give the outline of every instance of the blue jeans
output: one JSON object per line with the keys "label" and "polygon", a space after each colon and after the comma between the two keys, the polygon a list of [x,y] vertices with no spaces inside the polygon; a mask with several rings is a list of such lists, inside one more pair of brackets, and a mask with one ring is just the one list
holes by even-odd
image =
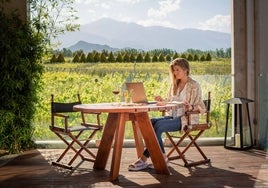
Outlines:
{"label": "blue jeans", "polygon": [[[173,120],[173,117],[167,116],[168,117],[164,117],[152,118],[151,121],[152,124],[158,141],[161,149],[164,154],[165,152],[164,147],[161,135],[162,135],[163,132],[172,132],[177,131],[181,129],[181,118],[174,118]],[[150,155],[148,149],[145,149],[143,153],[144,156],[148,158],[150,157]]]}

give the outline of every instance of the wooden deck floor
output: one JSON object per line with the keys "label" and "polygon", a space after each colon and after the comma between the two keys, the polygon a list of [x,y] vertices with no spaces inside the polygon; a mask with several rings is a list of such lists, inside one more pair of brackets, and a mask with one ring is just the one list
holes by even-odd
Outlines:
{"label": "wooden deck floor", "polygon": [[[130,172],[126,169],[130,163],[136,160],[136,153],[134,148],[123,148],[122,158],[121,162],[120,175],[118,181],[110,182],[109,180],[110,160],[104,171],[99,171],[93,170],[93,164],[90,162],[83,162],[75,171],[70,171],[51,166],[51,161],[60,154],[61,150],[57,149],[41,149],[29,151],[22,154],[5,164],[0,167],[0,188],[10,188],[17,187],[23,188],[30,187],[34,188],[39,187],[50,188],[97,187],[126,187],[130,188],[137,187],[155,188],[156,187],[176,187],[191,188],[200,187],[211,188],[215,187],[220,188],[238,187],[249,188],[256,187],[261,188],[268,187],[268,153],[255,149],[251,149],[246,151],[228,150],[221,146],[207,146],[202,147],[207,156],[211,159],[211,163],[206,165],[202,165],[195,167],[188,168],[184,167],[181,160],[177,160],[170,163],[170,169],[171,175],[166,175],[156,174],[153,169],[136,172]],[[194,159],[200,156],[192,147],[187,154],[188,158]]]}

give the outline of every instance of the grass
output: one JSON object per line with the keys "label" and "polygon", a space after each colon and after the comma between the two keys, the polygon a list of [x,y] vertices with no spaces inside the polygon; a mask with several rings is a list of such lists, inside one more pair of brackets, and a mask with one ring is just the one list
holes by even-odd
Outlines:
{"label": "grass", "polygon": [[[70,98],[75,99],[77,93],[80,93],[83,103],[113,102],[112,87],[114,83],[118,83],[122,84],[126,81],[141,81],[144,83],[148,99],[152,100],[154,95],[158,94],[165,96],[169,86],[168,69],[170,65],[166,62],[160,63],[100,63],[94,64],[84,63],[74,64],[70,63],[56,64],[45,64],[46,70],[43,76],[43,87],[38,94],[40,102],[37,106],[34,122],[35,130],[34,135],[34,139],[39,140],[43,140],[56,139],[56,136],[50,131],[48,127],[50,123],[50,97],[53,92],[56,100],[63,101],[68,101]],[[225,106],[222,102],[231,97],[231,64],[229,59],[209,62],[190,62],[192,77],[199,82],[203,91],[204,99],[208,91],[212,92],[211,119],[213,126],[210,130],[205,132],[204,137],[220,137],[224,135],[225,117]],[[128,122],[125,134],[125,138],[133,138],[131,126]],[[105,123],[107,114],[103,114],[101,118],[102,122]],[[151,117],[161,115],[156,112],[150,112]],[[97,138],[101,138],[101,133],[98,133]]]}

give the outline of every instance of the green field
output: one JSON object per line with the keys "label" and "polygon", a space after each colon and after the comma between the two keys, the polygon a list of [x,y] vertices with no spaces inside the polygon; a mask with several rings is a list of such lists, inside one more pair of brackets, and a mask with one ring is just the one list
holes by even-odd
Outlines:
{"label": "green field", "polygon": [[[50,101],[52,92],[55,96],[55,99],[62,101],[75,100],[77,93],[80,93],[83,103],[110,102],[114,102],[114,97],[112,93],[112,86],[116,83],[122,84],[127,81],[142,81],[144,83],[149,100],[152,100],[154,95],[159,94],[165,97],[169,82],[168,71],[169,65],[166,61],[162,63],[103,63],[91,64],[87,63],[75,64],[66,63],[62,64],[49,64],[45,65],[45,71],[42,82],[43,87],[39,94],[40,102],[37,106],[37,110],[34,121],[35,131],[33,136],[35,140],[46,140],[57,139],[49,129],[50,119]],[[221,60],[208,62],[190,62],[191,68],[191,76],[199,82],[203,91],[203,98],[206,98],[207,91],[211,91],[212,99],[211,114],[212,128],[203,135],[207,137],[222,137],[224,133],[225,123],[225,112],[226,106],[222,102],[231,97],[231,66],[230,59],[225,60]],[[127,126],[125,134],[125,138],[133,138],[131,126]],[[102,121],[104,124],[108,114],[102,114]],[[161,115],[157,112],[150,112],[151,117]],[[76,121],[76,117],[72,117],[73,121]],[[100,138],[101,132],[96,136]]]}

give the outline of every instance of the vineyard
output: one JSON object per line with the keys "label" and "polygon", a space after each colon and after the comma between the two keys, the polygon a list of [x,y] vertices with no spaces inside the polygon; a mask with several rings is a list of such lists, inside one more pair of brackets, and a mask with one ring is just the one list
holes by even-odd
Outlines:
{"label": "vineyard", "polygon": [[[153,96],[158,94],[165,96],[169,86],[169,80],[168,71],[169,65],[166,61],[161,63],[101,63],[91,64],[79,63],[73,64],[69,63],[53,64],[45,64],[45,72],[42,79],[43,87],[38,94],[40,102],[37,106],[37,111],[34,120],[35,131],[33,136],[35,140],[51,140],[56,138],[49,129],[50,119],[50,106],[51,94],[54,94],[55,100],[60,101],[76,100],[76,94],[80,93],[83,104],[85,103],[114,102],[114,97],[112,93],[112,88],[115,83],[122,85],[127,81],[140,81],[144,83],[148,99],[153,101]],[[203,93],[203,98],[206,98],[208,91],[211,91],[212,100],[211,113],[212,128],[203,135],[206,137],[222,137],[224,133],[225,123],[225,114],[226,106],[222,102],[231,97],[231,64],[230,59],[222,59],[222,60],[206,62],[190,62],[191,68],[191,77],[195,79],[200,83]],[[125,138],[133,138],[131,128],[133,127],[126,125]],[[102,114],[101,120],[104,124],[108,114]],[[161,115],[157,112],[150,112],[151,117]],[[71,117],[73,121],[77,121],[75,117]],[[101,132],[97,137],[101,138]]]}

